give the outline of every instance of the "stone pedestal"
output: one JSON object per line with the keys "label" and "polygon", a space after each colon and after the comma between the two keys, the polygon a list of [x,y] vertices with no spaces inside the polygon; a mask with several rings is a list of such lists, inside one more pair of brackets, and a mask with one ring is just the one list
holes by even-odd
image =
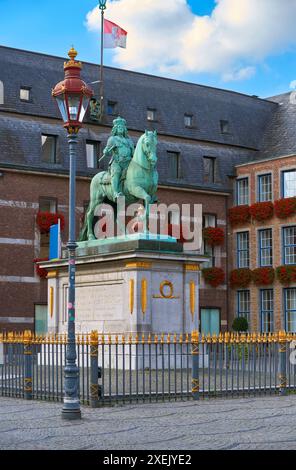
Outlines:
{"label": "stone pedestal", "polygon": [[[189,333],[199,328],[199,276],[200,264],[207,259],[203,256],[182,251],[182,245],[172,241],[134,239],[103,244],[98,241],[78,243],[76,267],[76,332],[86,333],[96,329],[101,333],[111,333],[126,334],[131,332],[146,333]],[[65,252],[61,260],[52,262],[43,262],[42,266],[48,268],[48,331],[54,333],[67,332],[67,315],[68,265]]]}

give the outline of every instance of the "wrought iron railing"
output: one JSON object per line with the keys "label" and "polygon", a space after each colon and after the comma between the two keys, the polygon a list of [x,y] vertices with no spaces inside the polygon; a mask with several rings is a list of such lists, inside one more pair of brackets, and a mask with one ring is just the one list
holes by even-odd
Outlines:
{"label": "wrought iron railing", "polygon": [[[155,335],[150,334],[136,335],[104,335],[93,332],[89,334],[77,334],[76,339],[77,361],[79,369],[79,394],[81,402],[95,407],[115,403],[195,399],[222,396],[242,396],[274,394],[284,394],[296,390],[296,366],[295,355],[296,335],[283,332],[272,334],[238,334],[228,333],[204,337],[195,332],[184,335],[169,334]],[[64,378],[63,371],[65,361],[67,338],[65,334],[42,336],[33,336],[30,332],[0,334],[0,395],[30,399],[61,401],[63,397]]]}

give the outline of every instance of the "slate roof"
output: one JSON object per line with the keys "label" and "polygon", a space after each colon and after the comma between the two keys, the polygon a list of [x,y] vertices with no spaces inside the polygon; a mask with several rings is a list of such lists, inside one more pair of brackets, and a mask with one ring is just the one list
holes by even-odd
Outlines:
{"label": "slate roof", "polygon": [[296,95],[292,92],[282,94],[268,99],[272,101],[278,104],[278,105],[274,111],[265,131],[261,144],[261,151],[256,157],[256,159],[276,158],[293,154],[296,155]]}
{"label": "slate roof", "polygon": [[[160,183],[187,185],[221,190],[230,188],[229,176],[233,175],[235,165],[255,159],[276,149],[280,153],[282,144],[273,136],[274,128],[287,119],[282,114],[284,108],[279,105],[277,99],[265,100],[234,92],[109,67],[105,67],[105,99],[118,103],[117,112],[126,119],[130,130],[143,132],[144,129],[155,128],[160,135],[158,148]],[[0,161],[14,164],[46,169],[63,170],[68,168],[68,151],[65,132],[52,118],[61,118],[51,95],[51,90],[57,82],[63,79],[63,63],[67,59],[0,46],[0,79],[4,84],[5,103],[0,106]],[[40,133],[54,134],[59,136],[60,165],[51,166],[40,161],[41,150]],[[78,172],[92,172],[86,168],[85,147],[85,140],[99,140],[104,145],[108,137],[109,129],[95,131],[96,126],[86,126],[80,132]],[[169,180],[167,175],[168,159],[167,151],[179,151],[182,157],[182,177],[180,182]],[[217,158],[218,166],[216,184],[205,183],[203,173],[202,156],[212,156]],[[93,64],[83,63],[82,78],[88,83],[99,80],[99,66]],[[23,86],[32,88],[32,102],[21,102],[19,98],[19,89]],[[157,112],[157,122],[149,123],[146,118],[147,108],[155,108]],[[184,124],[184,114],[194,114],[195,128],[186,128]],[[229,121],[230,134],[221,134],[220,120]],[[50,119],[32,121],[31,115]],[[111,127],[113,116],[107,116],[107,124]],[[98,97],[98,84],[92,86]]]}

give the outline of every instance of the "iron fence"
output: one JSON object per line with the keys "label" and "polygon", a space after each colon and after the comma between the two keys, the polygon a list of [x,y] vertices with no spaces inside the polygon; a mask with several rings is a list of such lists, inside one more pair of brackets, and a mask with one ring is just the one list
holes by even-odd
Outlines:
{"label": "iron fence", "polygon": [[[77,361],[79,369],[79,395],[81,403],[95,407],[116,403],[150,402],[155,401],[196,399],[222,396],[226,397],[274,394],[285,394],[296,390],[296,362],[294,358],[296,335],[283,332],[272,334],[237,334],[229,333],[204,337],[195,332],[184,335],[169,334],[155,335],[103,335],[93,331],[91,334],[77,335],[76,340]],[[30,399],[62,401],[64,382],[63,369],[65,362],[67,339],[66,335],[32,336],[30,332],[20,333],[10,333],[0,336],[0,395]]]}

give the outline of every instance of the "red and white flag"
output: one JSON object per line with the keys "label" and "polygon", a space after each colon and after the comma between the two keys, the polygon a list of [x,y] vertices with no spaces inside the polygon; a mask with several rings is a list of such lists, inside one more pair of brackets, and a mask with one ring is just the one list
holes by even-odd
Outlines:
{"label": "red and white flag", "polygon": [[127,32],[120,27],[114,23],[108,20],[104,19],[104,48],[115,48],[117,47],[126,48]]}

